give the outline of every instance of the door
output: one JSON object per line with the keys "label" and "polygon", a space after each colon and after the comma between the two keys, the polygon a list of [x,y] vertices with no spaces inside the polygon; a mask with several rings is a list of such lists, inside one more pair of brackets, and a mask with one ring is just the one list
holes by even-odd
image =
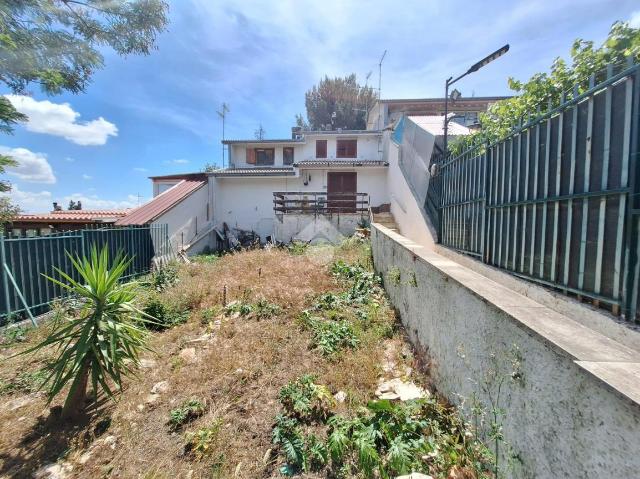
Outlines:
{"label": "door", "polygon": [[327,200],[329,212],[350,213],[356,213],[356,207],[357,177],[357,172],[327,172]]}

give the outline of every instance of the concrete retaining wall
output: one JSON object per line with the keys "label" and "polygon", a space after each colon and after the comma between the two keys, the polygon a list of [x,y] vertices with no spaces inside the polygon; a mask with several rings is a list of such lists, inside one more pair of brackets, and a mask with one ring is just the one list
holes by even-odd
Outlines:
{"label": "concrete retaining wall", "polygon": [[358,214],[342,213],[342,214],[323,215],[303,214],[292,214],[276,215],[275,226],[275,237],[277,241],[287,243],[293,240],[306,242],[314,244],[316,243],[327,242],[334,244],[338,244],[347,237],[354,234],[359,222],[368,217],[362,214]]}
{"label": "concrete retaining wall", "polygon": [[510,458],[511,466],[505,476],[520,478],[573,478],[640,477],[640,455],[636,454],[640,443],[640,353],[584,326],[461,265],[374,223],[372,227],[372,244],[375,267],[384,277],[385,287],[413,342],[428,360],[435,388],[453,403],[462,404],[469,419],[473,419],[470,406],[475,396],[489,411],[492,405],[504,409],[503,424],[504,438],[511,444],[500,448],[502,459]]}

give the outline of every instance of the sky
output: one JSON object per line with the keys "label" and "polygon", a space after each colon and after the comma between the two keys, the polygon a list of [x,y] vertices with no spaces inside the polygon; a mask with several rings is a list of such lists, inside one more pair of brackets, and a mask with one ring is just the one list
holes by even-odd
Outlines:
{"label": "sky", "polygon": [[[637,0],[444,1],[406,0],[400,2],[323,0],[315,2],[279,0],[226,2],[209,0],[169,0],[169,24],[151,55],[122,57],[105,50],[105,68],[98,70],[86,92],[47,97],[34,86],[30,96],[9,96],[14,105],[29,116],[29,121],[17,127],[14,136],[0,135],[0,153],[12,154],[21,164],[6,175],[13,185],[10,197],[26,212],[48,212],[54,200],[66,206],[71,199],[82,201],[84,209],[133,207],[150,199],[152,187],[148,176],[201,171],[207,163],[220,165],[222,158],[222,124],[217,112],[223,102],[229,105],[225,130],[226,139],[252,138],[261,123],[268,138],[288,138],[297,113],[304,113],[304,93],[322,77],[356,74],[362,84],[370,71],[370,85],[378,86],[378,60],[387,51],[382,67],[381,98],[442,97],[446,77],[459,75],[478,60],[508,42],[511,47],[509,53],[455,85],[466,96],[510,95],[506,80],[511,76],[524,81],[538,71],[547,71],[555,57],[567,57],[574,38],[581,38],[601,43],[615,20],[625,20],[640,28],[640,5]],[[6,88],[0,94],[11,94]]]}

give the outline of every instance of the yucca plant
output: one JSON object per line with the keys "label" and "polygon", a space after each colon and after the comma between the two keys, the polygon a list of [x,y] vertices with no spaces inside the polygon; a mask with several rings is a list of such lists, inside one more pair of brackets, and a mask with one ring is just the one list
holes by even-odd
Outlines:
{"label": "yucca plant", "polygon": [[54,324],[52,332],[44,341],[21,354],[29,353],[53,346],[58,354],[48,365],[48,375],[44,382],[48,387],[49,403],[70,383],[70,388],[63,407],[62,418],[70,418],[84,411],[87,395],[87,387],[90,377],[93,391],[97,398],[99,387],[109,398],[113,398],[122,385],[123,377],[135,374],[135,368],[139,365],[139,352],[150,349],[145,345],[147,335],[140,322],[153,322],[151,318],[138,309],[133,303],[136,295],[134,283],[120,283],[132,259],[119,254],[111,262],[106,246],[99,251],[94,246],[87,257],[67,254],[80,279],[76,280],[68,274],[56,268],[60,279],[46,277],[80,300],[78,308],[73,314]]}

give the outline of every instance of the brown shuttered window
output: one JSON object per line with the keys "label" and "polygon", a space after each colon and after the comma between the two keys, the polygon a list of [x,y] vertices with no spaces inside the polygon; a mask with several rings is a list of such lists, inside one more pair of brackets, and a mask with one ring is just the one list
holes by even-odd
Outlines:
{"label": "brown shuttered window", "polygon": [[321,159],[327,158],[327,140],[316,140],[316,158],[323,158]]}
{"label": "brown shuttered window", "polygon": [[336,158],[357,158],[357,139],[337,139]]}
{"label": "brown shuttered window", "polygon": [[283,164],[286,165],[292,165],[294,161],[294,148],[292,147],[284,147],[283,150]]}
{"label": "brown shuttered window", "polygon": [[256,160],[255,149],[251,148],[247,148],[246,151],[246,163],[249,164],[255,165],[256,164]]}
{"label": "brown shuttered window", "polygon": [[267,166],[274,165],[275,149],[266,149],[256,148],[255,151],[256,160],[256,164],[260,166]]}

